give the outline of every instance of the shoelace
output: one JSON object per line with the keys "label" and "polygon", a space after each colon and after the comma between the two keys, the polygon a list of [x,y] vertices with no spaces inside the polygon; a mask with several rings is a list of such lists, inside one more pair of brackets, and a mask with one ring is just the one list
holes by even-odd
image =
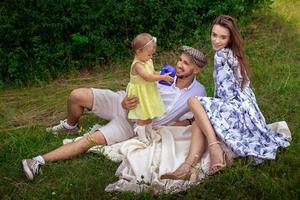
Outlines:
{"label": "shoelace", "polygon": [[42,171],[40,167],[41,164],[37,161],[35,161],[32,166],[32,170],[30,170],[34,173],[32,174],[35,175],[39,173],[43,174],[42,173]]}
{"label": "shoelace", "polygon": [[61,120],[59,125],[53,127],[52,129],[53,131],[57,131],[63,129],[65,129],[64,124],[65,122]]}
{"label": "shoelace", "polygon": [[[77,128],[78,128],[78,127],[77,123],[74,127],[70,127],[71,126],[66,123],[66,120],[61,120],[59,125],[53,127],[52,130],[54,132],[62,130],[62,129],[67,130],[71,130]],[[69,126],[69,128],[67,127]]]}

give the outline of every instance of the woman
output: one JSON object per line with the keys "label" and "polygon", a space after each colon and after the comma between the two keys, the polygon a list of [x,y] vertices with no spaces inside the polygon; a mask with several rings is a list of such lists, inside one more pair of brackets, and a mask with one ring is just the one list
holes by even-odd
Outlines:
{"label": "woman", "polygon": [[250,80],[248,74],[247,64],[242,45],[242,39],[234,19],[226,15],[221,15],[214,20],[211,32],[211,39],[212,47],[215,52],[214,61],[214,73],[215,97],[193,97],[189,99],[188,104],[195,117],[195,121],[192,126],[192,139],[188,156],[185,162],[180,165],[174,172],[165,174],[160,177],[163,179],[185,179],[189,178],[192,168],[199,160],[204,152],[207,143],[211,162],[210,173],[216,173],[227,166],[226,155],[223,151],[220,145],[220,140],[239,156],[253,156],[260,159],[274,159],[276,155],[276,149],[279,147],[287,147],[289,144],[288,139],[280,133],[271,131],[266,125],[265,120],[256,102],[255,96],[250,86]]}

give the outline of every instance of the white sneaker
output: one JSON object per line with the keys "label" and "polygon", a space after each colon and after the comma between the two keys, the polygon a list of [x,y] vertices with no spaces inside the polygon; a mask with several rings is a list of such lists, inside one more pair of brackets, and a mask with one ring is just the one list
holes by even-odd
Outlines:
{"label": "white sneaker", "polygon": [[39,173],[40,172],[41,172],[40,168],[42,165],[43,164],[33,159],[26,159],[22,160],[22,162],[23,170],[26,176],[29,180],[33,180],[35,175]]}
{"label": "white sneaker", "polygon": [[64,120],[59,122],[61,123],[57,125],[54,125],[56,126],[46,128],[46,131],[50,133],[57,134],[59,133],[57,132],[63,131],[67,131],[72,132],[78,130],[78,124],[74,125],[76,126],[71,126],[68,124],[67,123],[67,119]]}

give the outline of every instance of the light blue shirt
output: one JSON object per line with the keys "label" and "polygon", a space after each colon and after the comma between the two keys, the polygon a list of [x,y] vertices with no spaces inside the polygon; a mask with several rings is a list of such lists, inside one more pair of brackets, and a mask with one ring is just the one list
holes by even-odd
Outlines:
{"label": "light blue shirt", "polygon": [[166,111],[164,115],[160,117],[156,118],[153,119],[153,125],[170,125],[180,118],[182,116],[188,112],[189,112],[189,107],[188,109],[187,101],[190,97],[195,96],[206,96],[206,92],[204,86],[195,79],[194,80],[190,86],[186,88],[180,89],[176,86],[176,77],[174,82],[171,86],[167,86],[157,83],[157,86],[165,106]]}

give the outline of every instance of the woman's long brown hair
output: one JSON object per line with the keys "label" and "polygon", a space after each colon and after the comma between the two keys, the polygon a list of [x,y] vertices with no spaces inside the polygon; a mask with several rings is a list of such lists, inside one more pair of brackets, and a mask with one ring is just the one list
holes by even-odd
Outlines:
{"label": "woman's long brown hair", "polygon": [[250,81],[247,58],[246,59],[243,47],[243,41],[240,33],[235,21],[231,16],[225,15],[223,15],[219,16],[214,20],[212,28],[215,25],[219,25],[228,29],[230,33],[230,40],[226,48],[230,48],[233,52],[233,53],[237,58],[239,62],[240,66],[241,76],[242,74],[243,79],[241,87],[243,89],[248,80],[249,81]]}

